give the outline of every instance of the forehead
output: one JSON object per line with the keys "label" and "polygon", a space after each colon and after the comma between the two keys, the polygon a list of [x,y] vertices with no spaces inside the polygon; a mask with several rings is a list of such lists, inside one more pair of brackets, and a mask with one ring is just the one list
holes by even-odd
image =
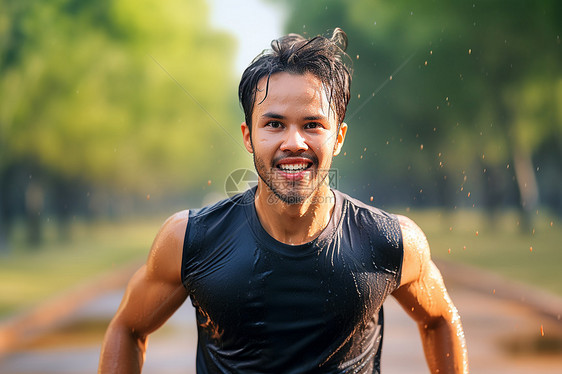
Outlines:
{"label": "forehead", "polygon": [[281,109],[287,109],[287,107],[300,108],[306,107],[311,110],[321,111],[324,115],[328,115],[329,103],[326,89],[321,80],[311,73],[298,74],[285,72],[279,72],[270,76],[268,81],[268,77],[264,77],[258,82],[255,102],[254,107],[254,113],[266,110],[270,111],[272,106]]}

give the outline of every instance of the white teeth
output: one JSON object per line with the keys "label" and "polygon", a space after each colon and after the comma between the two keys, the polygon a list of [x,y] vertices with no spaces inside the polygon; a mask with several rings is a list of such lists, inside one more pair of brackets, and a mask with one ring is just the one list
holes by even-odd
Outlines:
{"label": "white teeth", "polygon": [[283,164],[279,165],[279,168],[285,171],[291,171],[295,172],[296,171],[300,171],[306,169],[308,165],[304,163],[300,164]]}

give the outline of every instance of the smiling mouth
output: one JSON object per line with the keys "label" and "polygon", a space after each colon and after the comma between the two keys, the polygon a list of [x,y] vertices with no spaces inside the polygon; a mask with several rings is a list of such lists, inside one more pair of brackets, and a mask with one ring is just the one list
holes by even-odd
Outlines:
{"label": "smiling mouth", "polygon": [[298,173],[304,171],[308,169],[312,166],[312,163],[296,163],[292,164],[287,163],[283,164],[279,164],[278,167],[281,170],[286,173]]}

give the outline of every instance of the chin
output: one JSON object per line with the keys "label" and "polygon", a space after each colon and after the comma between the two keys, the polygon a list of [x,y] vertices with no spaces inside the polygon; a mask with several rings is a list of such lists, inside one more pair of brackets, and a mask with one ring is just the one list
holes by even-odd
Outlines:
{"label": "chin", "polygon": [[284,203],[288,205],[296,205],[304,203],[309,196],[308,196],[301,194],[294,194],[296,193],[288,194],[282,194],[275,192],[274,192],[277,197]]}

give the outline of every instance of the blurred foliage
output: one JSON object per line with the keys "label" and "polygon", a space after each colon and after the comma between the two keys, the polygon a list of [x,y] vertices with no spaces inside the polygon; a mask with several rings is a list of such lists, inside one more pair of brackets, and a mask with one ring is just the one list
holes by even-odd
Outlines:
{"label": "blurred foliage", "polygon": [[[211,200],[210,193],[223,192],[223,180],[231,170],[250,165],[250,158],[242,146],[237,124],[243,118],[237,102],[237,80],[233,73],[234,39],[209,28],[209,10],[204,0],[158,2],[154,0],[129,1],[29,0],[16,1],[0,0],[0,250],[18,217],[25,219],[32,243],[41,241],[41,226],[52,217],[64,228],[75,215],[109,214],[116,215],[157,207],[176,210]],[[343,152],[335,161],[339,188],[375,205],[466,207],[483,207],[491,211],[518,205],[528,218],[542,205],[562,216],[562,41],[562,3],[555,1],[496,1],[448,2],[439,0],[420,2],[317,0],[274,0],[288,7],[287,30],[312,36],[340,26],[347,32],[350,43],[348,51],[355,76],[346,122],[351,126]],[[521,227],[530,228],[523,218]]]}
{"label": "blurred foliage", "polygon": [[339,25],[349,37],[348,51],[354,72],[351,101],[346,119],[350,126],[344,155],[334,164],[340,167],[340,186],[355,190],[363,199],[373,195],[377,204],[464,206],[484,207],[492,209],[520,204],[525,211],[532,212],[542,203],[562,214],[562,117],[562,22],[562,3],[555,1],[482,1],[460,2],[434,1],[413,2],[321,0],[313,1],[278,0],[290,9],[286,31],[310,35],[325,34]]}
{"label": "blurred foliage", "polygon": [[196,195],[200,199],[209,180],[222,176],[235,165],[233,156],[244,154],[225,128],[237,129],[231,122],[238,116],[236,82],[231,65],[235,44],[231,36],[211,30],[208,24],[209,10],[204,1],[104,0],[89,2],[74,0],[41,1],[37,0],[12,1],[0,0],[0,101],[0,223],[5,225],[19,212],[27,209],[29,215],[36,216],[50,208],[56,212],[82,204],[82,210],[104,211],[120,200],[107,198],[117,194],[149,198],[165,195]]}

